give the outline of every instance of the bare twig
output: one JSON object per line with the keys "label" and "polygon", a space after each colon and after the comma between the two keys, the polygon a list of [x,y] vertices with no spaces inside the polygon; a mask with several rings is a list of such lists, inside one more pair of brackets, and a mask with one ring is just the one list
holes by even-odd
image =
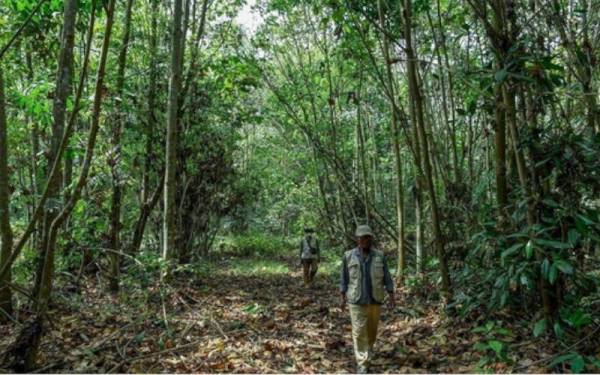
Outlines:
{"label": "bare twig", "polygon": [[203,340],[198,340],[191,343],[186,344],[176,347],[144,355],[139,356],[131,359],[127,359],[120,362],[120,363],[109,370],[108,373],[113,373],[119,369],[124,365],[128,363],[132,363],[140,360],[147,359],[153,357],[175,352],[192,347],[201,343]]}
{"label": "bare twig", "polygon": [[228,340],[229,338],[225,333],[220,325],[214,318],[212,314],[211,313],[210,320],[211,322],[223,337],[224,339]]}
{"label": "bare twig", "polygon": [[23,325],[11,315],[2,308],[0,308],[0,313],[19,326],[21,326]]}
{"label": "bare twig", "polygon": [[51,369],[55,368],[63,364],[64,362],[61,360],[58,361],[50,364],[49,364],[34,371],[31,372],[34,373],[41,373],[46,372]]}

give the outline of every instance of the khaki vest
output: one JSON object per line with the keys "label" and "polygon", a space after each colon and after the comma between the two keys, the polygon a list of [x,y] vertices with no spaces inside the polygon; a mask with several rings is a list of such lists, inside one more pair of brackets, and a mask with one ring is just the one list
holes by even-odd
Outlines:
{"label": "khaki vest", "polygon": [[315,237],[311,236],[310,237],[310,243],[309,240],[309,236],[305,236],[302,241],[302,249],[301,258],[304,259],[313,259],[318,258],[318,252],[314,254],[310,251],[311,246],[312,247],[318,249],[318,241]]}
{"label": "khaki vest", "polygon": [[[346,296],[349,303],[356,303],[360,300],[362,292],[362,282],[363,272],[359,258],[357,254],[359,250],[356,248],[346,252],[345,257],[349,275],[349,281]],[[375,301],[379,303],[382,303],[384,299],[384,285],[383,281],[384,277],[384,259],[383,255],[380,251],[372,249],[370,254],[371,258],[370,267],[370,271],[372,291],[372,295]]]}

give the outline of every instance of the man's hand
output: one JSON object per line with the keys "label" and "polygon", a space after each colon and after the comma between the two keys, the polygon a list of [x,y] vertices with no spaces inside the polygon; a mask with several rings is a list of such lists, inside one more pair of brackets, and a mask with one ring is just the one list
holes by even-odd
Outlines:
{"label": "man's hand", "polygon": [[394,310],[396,306],[395,301],[395,297],[394,293],[389,293],[388,298],[388,307],[392,310]]}
{"label": "man's hand", "polygon": [[344,312],[346,308],[346,297],[345,293],[342,292],[340,296],[340,308],[342,312]]}

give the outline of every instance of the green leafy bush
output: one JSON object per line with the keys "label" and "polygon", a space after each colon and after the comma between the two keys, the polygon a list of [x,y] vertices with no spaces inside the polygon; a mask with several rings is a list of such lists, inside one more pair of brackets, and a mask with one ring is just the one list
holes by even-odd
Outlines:
{"label": "green leafy bush", "polygon": [[284,238],[262,233],[258,233],[253,233],[241,235],[236,235],[222,239],[219,246],[220,250],[242,256],[283,256],[291,254],[296,247],[292,242]]}

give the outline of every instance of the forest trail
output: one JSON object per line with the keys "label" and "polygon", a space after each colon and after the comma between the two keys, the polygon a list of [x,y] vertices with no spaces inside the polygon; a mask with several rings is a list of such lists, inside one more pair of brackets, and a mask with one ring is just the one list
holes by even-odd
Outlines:
{"label": "forest trail", "polygon": [[[210,262],[212,273],[207,277],[196,277],[189,273],[180,273],[163,296],[155,285],[146,288],[135,285],[126,287],[118,297],[105,293],[89,278],[80,294],[72,293],[69,283],[58,293],[50,318],[52,325],[51,332],[45,336],[41,352],[42,367],[51,372],[193,372],[212,373],[221,372],[244,373],[336,373],[355,372],[348,311],[341,313],[337,288],[337,265],[332,258],[323,264],[312,289],[303,288],[301,270],[295,258],[285,257],[270,260],[240,257],[229,257]],[[390,373],[474,372],[481,355],[472,348],[483,338],[474,332],[472,324],[443,321],[435,306],[429,306],[406,295],[398,295],[398,308],[392,313],[384,306],[376,346],[377,355],[372,367],[374,373]],[[510,371],[506,364],[499,362],[495,369],[499,372]]]}

